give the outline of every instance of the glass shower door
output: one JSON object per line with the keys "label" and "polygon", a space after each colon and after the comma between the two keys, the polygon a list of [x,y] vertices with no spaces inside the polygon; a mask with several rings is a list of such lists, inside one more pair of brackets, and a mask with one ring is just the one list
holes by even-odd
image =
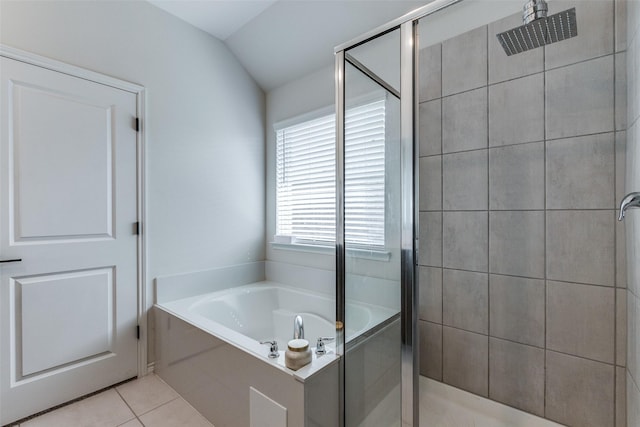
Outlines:
{"label": "glass shower door", "polygon": [[[412,162],[409,158],[409,172],[403,165],[407,155],[412,158],[412,150],[403,152],[401,125],[401,28],[397,29],[338,54],[343,59],[341,74],[344,80],[343,91],[338,96],[342,114],[339,107],[338,121],[343,123],[343,139],[339,139],[338,168],[344,168],[338,175],[339,210],[343,212],[343,223],[338,225],[338,262],[338,288],[344,292],[337,297],[345,304],[338,303],[338,320],[344,319],[342,356],[343,368],[343,418],[345,426],[375,426],[386,427],[403,425],[403,398],[402,387],[407,385],[403,378],[403,369],[413,369],[411,352],[408,366],[403,367],[403,328],[407,326],[402,314],[412,316],[411,310],[403,314],[403,286],[413,281],[413,270],[406,272],[403,268],[406,255],[402,249],[408,245],[413,253],[413,216],[409,214],[410,230],[407,239],[406,226],[407,208],[411,210],[413,184],[409,185],[409,204],[406,199],[406,173],[413,174]],[[345,311],[340,314],[341,304]]]}

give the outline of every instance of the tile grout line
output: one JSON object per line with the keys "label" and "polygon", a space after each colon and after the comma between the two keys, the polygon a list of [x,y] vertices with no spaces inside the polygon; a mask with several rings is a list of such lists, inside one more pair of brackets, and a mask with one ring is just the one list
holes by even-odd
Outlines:
{"label": "tile grout line", "polygon": [[[551,348],[541,347],[537,345],[522,342],[511,339],[498,336],[488,335],[484,333],[467,329],[452,325],[446,324],[442,324],[442,328],[447,328],[480,336],[484,336],[510,343],[550,352],[596,363],[608,366],[615,369],[617,367],[614,362],[608,362],[590,357],[587,357],[582,355],[574,354]],[[438,323],[427,320],[422,321],[436,325],[441,325]]]}
{"label": "tile grout line", "polygon": [[167,401],[144,412],[136,416],[139,418],[152,412],[176,400],[181,398],[183,397],[176,392],[177,396]]}
{"label": "tile grout line", "polygon": [[440,371],[440,380],[445,384],[444,375],[444,329],[443,325],[444,321],[444,158],[443,154],[444,150],[444,108],[443,67],[443,56],[444,44],[440,42],[440,100],[440,154],[441,176],[441,183],[440,187],[441,197],[440,216],[441,220],[440,235],[440,249],[441,254],[440,263],[441,287],[441,298],[440,335],[440,358],[441,362]]}
{"label": "tile grout line", "polygon": [[[145,423],[142,421],[141,417],[150,413],[166,405],[179,399],[181,399],[188,403],[176,390],[155,374],[150,374],[162,383],[163,386],[168,388],[176,394],[176,396],[140,414],[137,414],[130,405],[126,398],[121,394],[119,390],[115,390],[121,398],[130,409],[134,415],[136,420],[144,427]],[[205,419],[203,415],[199,411],[189,404],[189,406],[201,416]],[[132,419],[119,426],[123,425],[133,420]]]}
{"label": "tile grout line", "polygon": [[[519,79],[530,77],[550,71],[555,71],[575,65],[582,64],[587,62],[604,58],[610,55],[618,53],[614,49],[614,51],[587,58],[574,62],[554,67],[547,68],[545,63],[541,71],[519,75],[518,76],[494,82],[487,82],[487,85],[491,87],[506,83],[512,82]],[[457,92],[449,93],[445,95],[443,90],[441,97],[446,98],[452,97],[457,95],[464,94],[477,90],[482,89],[484,85],[479,86],[467,89]],[[420,103],[432,101],[428,99]],[[545,49],[546,45],[541,47]],[[619,53],[626,51],[625,49]]]}
{"label": "tile grout line", "polygon": [[[469,273],[486,274],[498,276],[517,278],[531,280],[539,280],[544,281],[546,280],[559,283],[586,286],[590,286],[608,289],[614,289],[614,285],[610,285],[591,283],[572,281],[563,279],[545,278],[545,276],[540,277],[512,274],[500,272],[472,270],[447,266],[442,266],[427,264],[419,264],[423,267],[434,268],[440,268],[444,270],[467,272]],[[611,210],[601,210],[604,211],[613,211]],[[542,211],[534,211],[538,213]]]}
{"label": "tile grout line", "polygon": [[487,385],[487,397],[490,398],[491,382],[491,374],[490,370],[491,362],[491,342],[490,338],[491,330],[491,280],[489,272],[490,268],[490,249],[491,251],[490,238],[491,229],[490,220],[490,163],[489,159],[490,133],[490,99],[489,70],[489,25],[486,25],[486,59],[487,57],[486,66],[486,152],[485,150],[486,158],[485,163],[487,168],[486,179],[487,190],[486,205],[487,218],[486,219],[487,241],[487,251],[486,255],[487,267],[487,274],[486,272],[487,282],[486,288],[487,296]]}
{"label": "tile grout line", "polygon": [[546,121],[547,113],[547,81],[546,58],[546,47],[543,47],[542,54],[542,70],[543,86],[542,90],[543,102],[543,113],[542,117],[543,135],[543,193],[544,197],[543,204],[544,211],[543,226],[544,230],[543,237],[544,244],[543,248],[544,260],[544,270],[543,274],[544,292],[544,323],[543,330],[544,334],[543,343],[543,399],[543,416],[547,418],[547,325],[547,318],[548,314],[547,309],[548,288],[547,265],[547,196],[547,125]]}
{"label": "tile grout line", "polygon": [[[118,395],[122,400],[125,404],[130,410],[136,419],[138,419],[138,417],[134,410],[133,409],[129,404],[127,401],[117,388],[118,387],[114,387],[114,389]],[[130,420],[126,421],[128,422],[132,421]],[[125,424],[127,423],[122,423]]]}
{"label": "tile grout line", "polygon": [[[618,208],[602,207],[598,207],[594,208],[559,208],[537,209],[492,209],[491,212],[561,212],[574,212],[578,211],[591,212],[601,212],[608,211],[617,212]],[[447,209],[445,210],[421,210],[422,213],[435,213],[440,212],[457,213],[455,212],[464,213],[470,213],[487,212],[487,209]]]}
{"label": "tile grout line", "polygon": [[486,150],[495,150],[509,148],[513,148],[539,143],[547,142],[547,143],[551,142],[558,143],[573,139],[600,136],[608,134],[614,134],[620,132],[613,129],[588,133],[583,133],[558,137],[546,138],[538,140],[527,141],[494,145],[488,147],[465,149],[435,154],[430,154],[419,157],[422,158],[426,158],[440,156],[448,156],[458,154],[474,152],[478,152]]}

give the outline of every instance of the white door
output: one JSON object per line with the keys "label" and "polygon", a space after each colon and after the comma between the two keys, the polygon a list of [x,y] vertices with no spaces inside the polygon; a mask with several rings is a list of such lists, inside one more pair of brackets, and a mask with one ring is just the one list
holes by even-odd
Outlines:
{"label": "white door", "polygon": [[133,226],[137,222],[136,94],[3,57],[0,64],[0,138],[0,260],[22,259],[21,261],[0,263],[0,426],[137,375],[137,237]]}

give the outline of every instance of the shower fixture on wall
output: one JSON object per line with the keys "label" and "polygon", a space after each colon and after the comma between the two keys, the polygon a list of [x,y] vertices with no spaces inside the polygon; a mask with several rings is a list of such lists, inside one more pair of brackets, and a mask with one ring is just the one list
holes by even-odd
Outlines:
{"label": "shower fixture on wall", "polygon": [[523,17],[524,25],[509,30],[501,33],[496,36],[508,56],[577,36],[577,29],[576,14],[575,7],[547,17],[548,7],[546,0],[530,0],[524,5],[523,12]]}
{"label": "shower fixture on wall", "polygon": [[626,195],[622,200],[620,204],[619,214],[618,221],[622,221],[625,217],[625,213],[627,209],[632,208],[640,208],[640,192],[633,192]]}

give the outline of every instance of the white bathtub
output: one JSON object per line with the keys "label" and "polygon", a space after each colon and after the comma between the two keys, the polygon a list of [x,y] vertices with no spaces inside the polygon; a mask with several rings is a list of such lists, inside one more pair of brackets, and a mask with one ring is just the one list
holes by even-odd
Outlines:
{"label": "white bathtub", "polygon": [[[335,300],[332,296],[294,288],[273,282],[265,281],[159,304],[160,308],[234,346],[294,374],[284,367],[284,354],[287,342],[293,337],[293,321],[296,315],[302,315],[306,338],[314,350],[317,337],[335,337]],[[346,332],[347,342],[396,315],[395,311],[388,308],[361,303],[353,303],[347,305]],[[327,345],[328,354],[319,358],[314,355],[312,364],[296,372],[295,375],[303,379],[334,360],[333,350],[335,346],[331,343]],[[259,342],[269,340],[277,340],[281,356],[277,359],[267,359],[269,347]]]}

